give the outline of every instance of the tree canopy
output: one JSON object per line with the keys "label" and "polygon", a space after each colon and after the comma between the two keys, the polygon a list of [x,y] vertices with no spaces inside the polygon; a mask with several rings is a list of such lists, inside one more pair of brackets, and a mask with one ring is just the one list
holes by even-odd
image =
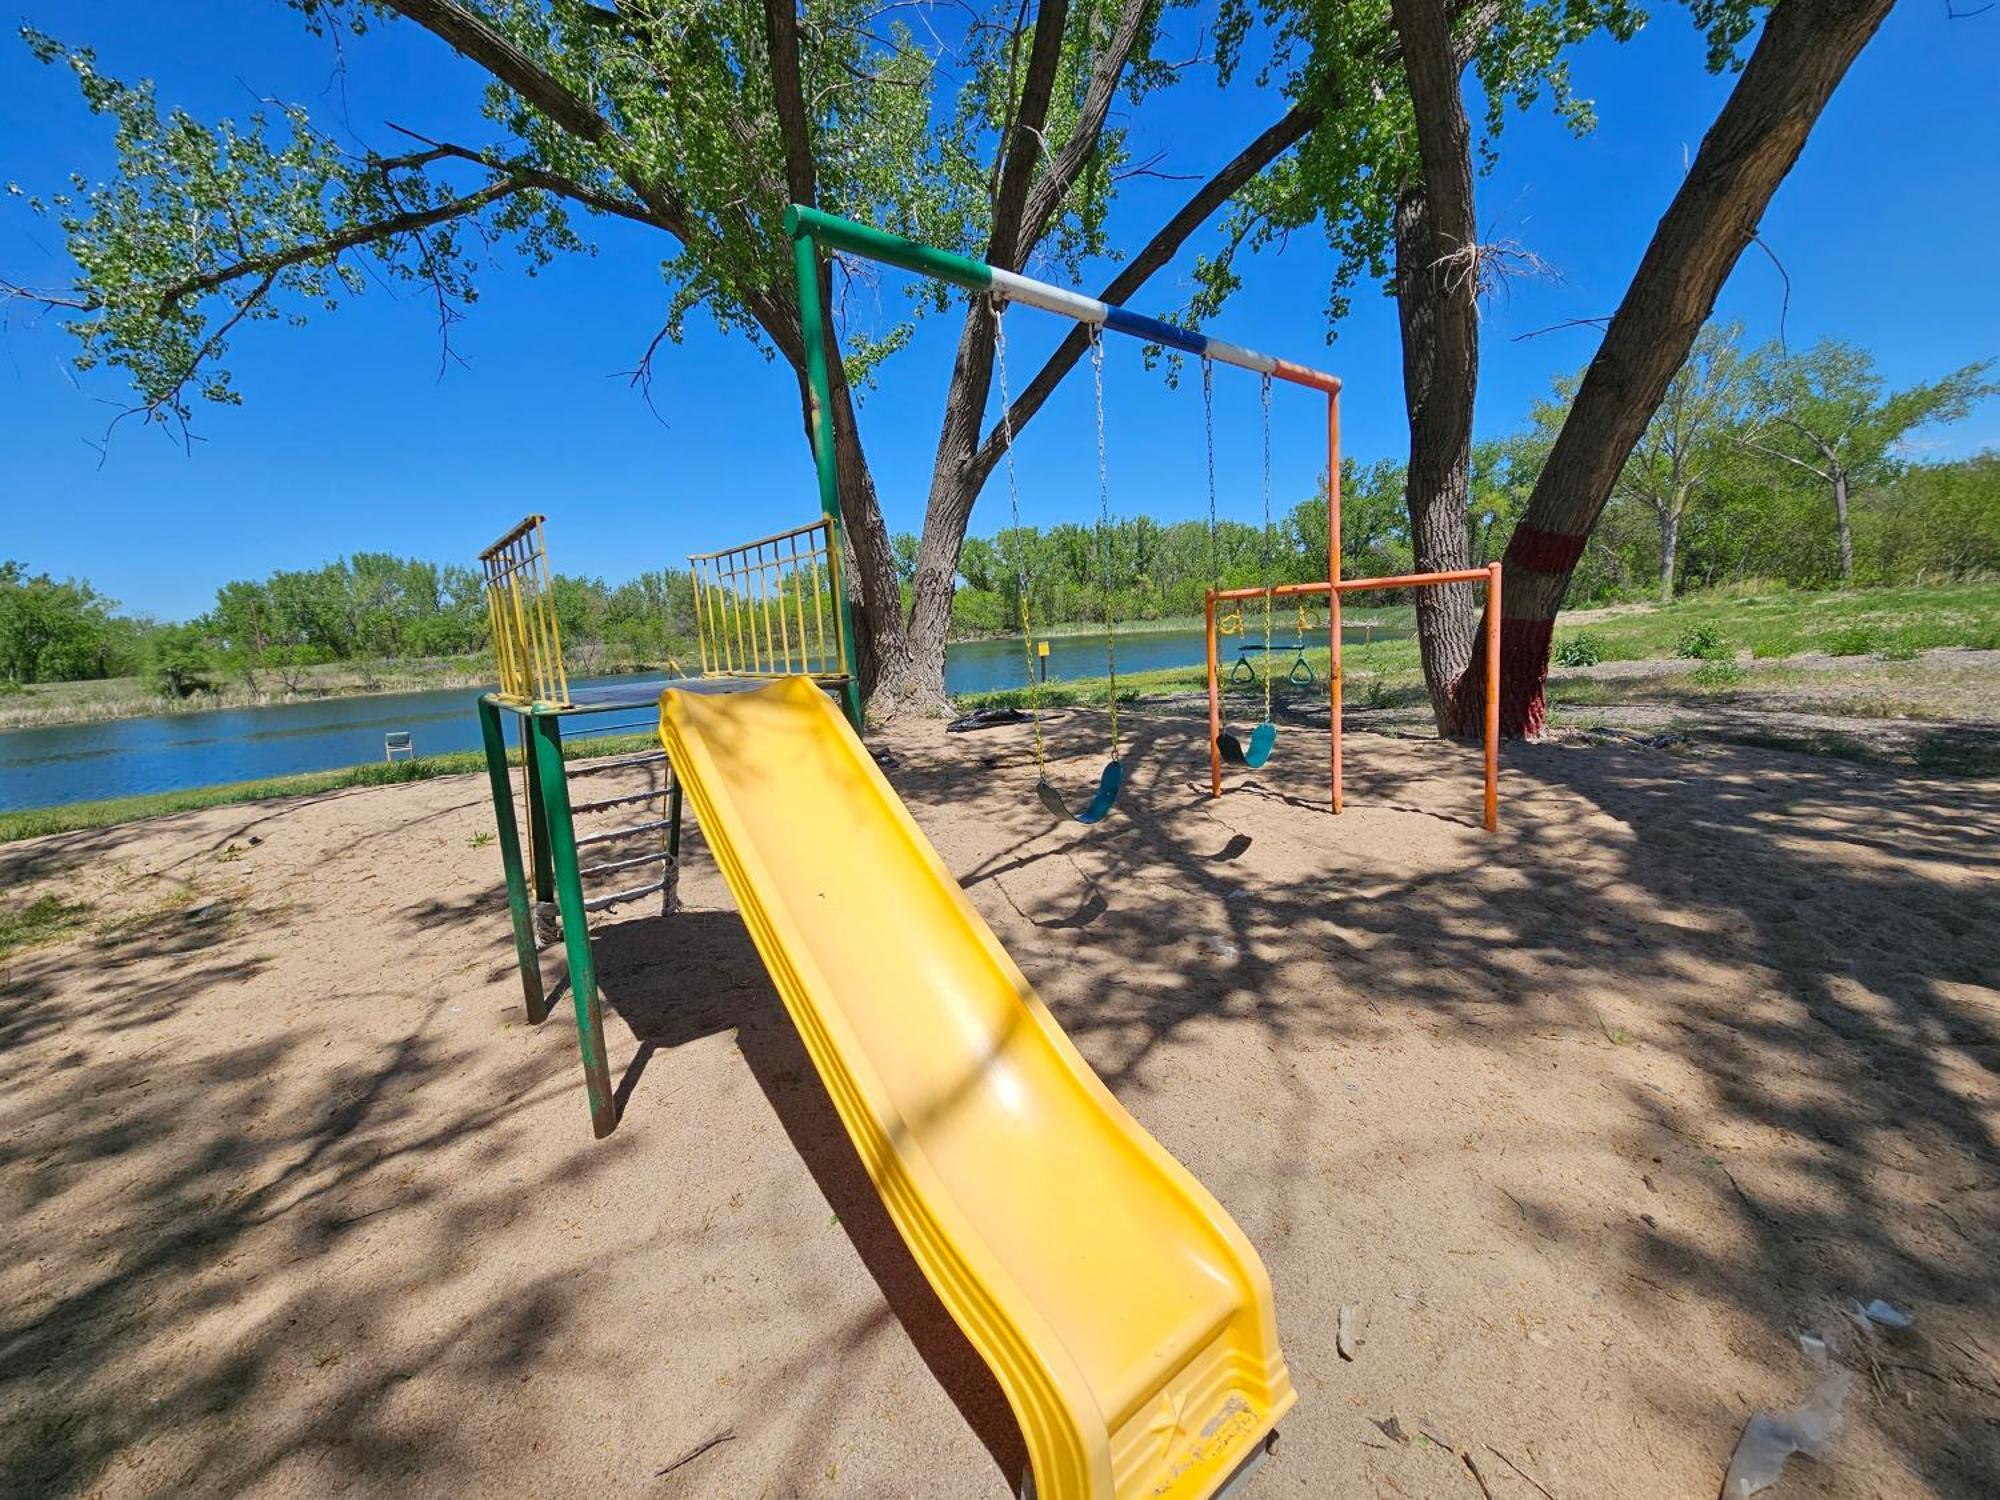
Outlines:
{"label": "tree canopy", "polygon": [[[74,70],[89,108],[111,120],[120,166],[115,177],[38,200],[63,226],[79,275],[71,287],[14,290],[70,311],[82,365],[115,369],[135,392],[130,414],[184,428],[202,401],[236,402],[229,347],[247,326],[321,316],[381,277],[424,289],[446,340],[501,257],[535,268],[585,248],[594,224],[618,219],[664,235],[665,310],[651,343],[635,352],[639,384],[696,310],[800,373],[805,356],[779,217],[787,201],[805,202],[1003,265],[1089,286],[1111,301],[1145,303],[1149,281],[1220,214],[1222,237],[1196,264],[1191,296],[1161,310],[1203,322],[1239,284],[1239,251],[1320,221],[1334,248],[1328,303],[1336,316],[1359,278],[1383,275],[1395,191],[1415,158],[1389,5],[1229,1],[1210,40],[1180,7],[1137,0],[875,7],[848,0],[605,0],[288,0],[310,29],[333,40],[405,23],[426,30],[487,79],[482,117],[436,133],[388,120],[406,150],[351,150],[300,106],[275,100],[242,120],[203,121],[160,103],[152,86],[108,77],[89,48],[27,31],[36,55]],[[919,702],[938,691],[958,555],[974,501],[1003,453],[1084,351],[1078,330],[1020,386],[1004,423],[991,414],[992,315],[978,300],[965,306],[923,526],[913,556],[892,550],[852,405],[855,391],[908,342],[914,320],[951,306],[941,288],[919,285],[877,320],[837,317],[833,424],[868,676]],[[1486,88],[1489,157],[1507,111],[1545,98],[1580,127],[1589,107],[1570,90],[1563,49],[1598,29],[1629,36],[1642,14],[1620,0],[1454,0],[1454,44]],[[1225,84],[1247,69],[1274,101],[1270,122],[1191,175],[1180,202],[1152,225],[1111,221],[1124,180],[1171,165],[1130,155],[1130,113],[1201,75]]]}

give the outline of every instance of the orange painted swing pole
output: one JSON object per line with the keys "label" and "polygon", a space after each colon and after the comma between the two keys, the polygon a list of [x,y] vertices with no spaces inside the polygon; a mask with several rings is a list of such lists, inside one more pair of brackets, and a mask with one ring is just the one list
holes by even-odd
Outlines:
{"label": "orange painted swing pole", "polygon": [[1337,386],[1328,391],[1327,439],[1328,443],[1328,531],[1329,553],[1328,613],[1329,647],[1330,805],[1334,815],[1344,811],[1342,724],[1342,625],[1339,581],[1341,574],[1341,515],[1339,398]]}
{"label": "orange painted swing pole", "polygon": [[1502,564],[1496,561],[1489,565],[1486,598],[1485,666],[1486,664],[1484,826],[1489,833],[1498,831],[1498,770],[1500,647],[1502,582]]}
{"label": "orange painted swing pole", "polygon": [[[1221,794],[1222,762],[1219,747],[1221,724],[1219,691],[1217,611],[1215,590],[1207,592],[1205,616],[1206,666],[1209,718],[1209,743],[1211,767],[1211,796],[1218,799]],[[1270,670],[1268,660],[1264,670]]]}

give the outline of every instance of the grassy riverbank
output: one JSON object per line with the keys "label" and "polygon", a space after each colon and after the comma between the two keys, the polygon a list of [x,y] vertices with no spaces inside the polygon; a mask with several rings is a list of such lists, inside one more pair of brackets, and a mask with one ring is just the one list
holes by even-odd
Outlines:
{"label": "grassy riverbank", "polygon": [[[1562,615],[1556,634],[1557,648],[1587,637],[1594,660],[1604,663],[1659,661],[1679,668],[1669,677],[1614,681],[1558,672],[1549,692],[1552,703],[1581,705],[1628,701],[1634,693],[1660,693],[1670,698],[1754,697],[1759,688],[1795,685],[1801,673],[1762,665],[1753,674],[1733,664],[1740,655],[1751,665],[1819,654],[1848,665],[1844,675],[1816,668],[1810,675],[1815,685],[1846,685],[1840,705],[1864,717],[1987,717],[1992,709],[1950,686],[1957,680],[1948,661],[1918,662],[1920,653],[1940,648],[2000,649],[2000,582],[1934,588],[1696,596],[1667,606],[1627,606]],[[1348,706],[1378,708],[1420,701],[1424,695],[1417,642],[1408,638],[1345,647]],[[1193,666],[1119,675],[1120,701],[1205,691],[1205,668]],[[1103,702],[1103,678],[1079,678],[1048,683],[1040,700],[1050,707]],[[1026,705],[1028,691],[1018,688],[961,696],[965,709]],[[1279,682],[1282,696],[1322,696],[1329,653],[1321,646],[1305,654],[1318,682],[1304,690]],[[1229,686],[1230,697],[1262,697],[1261,682]],[[1687,656],[1696,646],[1719,662],[1705,671]],[[1235,652],[1224,648],[1224,670],[1234,666]]]}
{"label": "grassy riverbank", "polygon": [[[333,663],[297,669],[283,677],[272,671],[209,679],[205,689],[177,698],[165,693],[155,678],[127,677],[29,685],[17,691],[0,694],[0,731],[103,721],[162,714],[177,714],[449,689],[492,687],[496,677],[490,655],[415,659],[390,663]],[[622,661],[571,663],[571,677],[657,670],[650,664]]]}
{"label": "grassy riverbank", "polygon": [[[1602,667],[1557,671],[1550,688],[1551,704],[1574,715],[1638,703],[1800,711],[1865,720],[1981,720],[1995,717],[1990,677],[1939,647],[2000,650],[2000,582],[1939,588],[1698,596],[1663,607],[1633,605],[1563,616],[1557,643],[1593,636]],[[199,808],[460,774],[482,769],[478,751],[0,814],[0,842],[110,825]],[[1424,697],[1416,641],[1400,639],[1346,647],[1347,705],[1357,710],[1419,705]],[[1204,691],[1204,669],[1194,666],[1120,675],[1121,701]],[[1041,693],[1044,706],[1101,704],[1105,683],[1097,678],[1050,682]],[[635,735],[565,747],[571,759],[628,752],[651,746],[651,736]],[[1328,652],[1321,646],[1306,654],[1318,680],[1308,689],[1279,684],[1281,694],[1322,701]],[[960,696],[961,709],[1026,705],[1024,688]],[[1701,632],[1714,661],[1703,663],[1679,656],[1693,632]],[[1233,685],[1232,703],[1261,702],[1262,684]],[[1657,670],[1635,671],[1618,664],[1659,662]],[[1957,769],[1987,771],[1984,755]]]}
{"label": "grassy riverbank", "polygon": [[[374,763],[325,771],[0,813],[0,843],[71,831],[103,827],[197,809],[296,796],[315,795],[351,788],[410,782],[484,770],[483,752],[467,750],[389,763]],[[564,746],[565,760],[586,759],[658,748],[653,735],[639,734],[598,738]],[[519,765],[519,757],[510,753],[510,764]]]}
{"label": "grassy riverbank", "polygon": [[[306,667],[283,674],[264,670],[230,677],[211,676],[203,689],[180,699],[166,694],[156,679],[138,676],[37,684],[0,694],[0,732],[148,716],[270,706],[401,693],[491,686],[496,676],[489,653],[466,657],[414,659],[394,662],[340,662]],[[569,662],[571,678],[663,670],[660,664],[620,657]],[[1205,623],[1199,615],[1119,624],[1121,636],[1200,630]],[[1347,610],[1350,624],[1411,628],[1414,611],[1395,607]],[[1100,635],[1102,623],[1079,621],[1037,626],[1036,637],[1052,639]],[[1273,626],[1281,635],[1292,632],[1296,615],[1288,609],[1276,612]],[[1009,639],[1006,635],[953,637],[953,644]],[[1252,607],[1246,618],[1249,630],[1261,631],[1261,618]]]}

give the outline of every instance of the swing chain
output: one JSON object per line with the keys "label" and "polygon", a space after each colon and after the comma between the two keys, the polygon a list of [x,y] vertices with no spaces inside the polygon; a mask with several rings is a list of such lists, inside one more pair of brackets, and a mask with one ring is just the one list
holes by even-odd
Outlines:
{"label": "swing chain", "polygon": [[1025,532],[1021,521],[1004,329],[1005,299],[996,293],[991,298],[998,383],[1011,519],[1014,536],[1014,567],[1017,589],[1017,600],[1038,780],[1046,780],[1046,754],[1039,714],[1040,696],[1036,673],[1029,611]]}
{"label": "swing chain", "polygon": [[1264,531],[1261,563],[1264,587],[1264,641],[1263,650],[1265,702],[1264,722],[1272,722],[1272,668],[1271,664],[1274,579],[1272,573],[1274,550],[1274,540],[1271,510],[1271,420],[1272,376],[1266,371],[1261,381],[1262,417],[1262,500]]}
{"label": "swing chain", "polygon": [[1119,759],[1119,736],[1112,547],[1113,539],[1109,506],[1105,432],[1105,410],[1103,380],[1103,345],[1100,327],[1085,325],[1090,343],[1094,386],[1098,475],[1100,490],[1099,543],[1104,599],[1108,685],[1108,703],[1112,759]]}

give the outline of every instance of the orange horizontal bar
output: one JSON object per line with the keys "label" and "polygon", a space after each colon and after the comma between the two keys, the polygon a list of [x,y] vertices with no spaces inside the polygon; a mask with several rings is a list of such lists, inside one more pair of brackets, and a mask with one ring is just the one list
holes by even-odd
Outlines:
{"label": "orange horizontal bar", "polygon": [[[1341,579],[1331,587],[1343,593],[1466,582],[1487,582],[1488,570],[1481,568],[1362,579]],[[1212,592],[1217,601],[1244,600],[1266,597],[1280,598],[1327,594],[1330,586],[1326,580],[1309,583],[1278,585],[1268,590],[1255,587]]]}
{"label": "orange horizontal bar", "polygon": [[1338,394],[1342,388],[1342,382],[1338,376],[1299,365],[1282,359],[1277,359],[1272,374],[1273,378],[1331,394]]}
{"label": "orange horizontal bar", "polygon": [[1488,569],[1481,568],[1363,579],[1342,579],[1335,585],[1342,593],[1465,582],[1485,582],[1489,580]]}

